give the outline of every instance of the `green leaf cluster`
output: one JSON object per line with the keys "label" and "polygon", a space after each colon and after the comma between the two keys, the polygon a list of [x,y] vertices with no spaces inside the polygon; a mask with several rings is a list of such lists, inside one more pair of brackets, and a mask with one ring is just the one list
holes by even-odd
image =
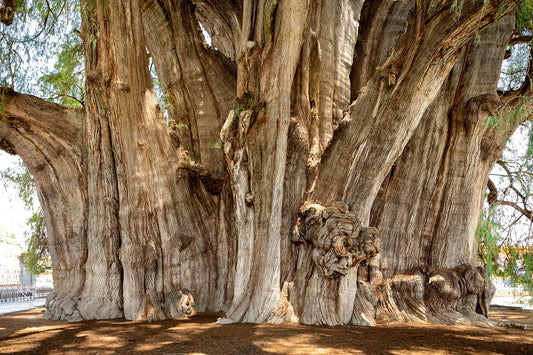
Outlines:
{"label": "green leaf cluster", "polygon": [[264,104],[260,102],[256,102],[250,93],[246,92],[248,93],[244,93],[242,97],[236,97],[237,105],[234,110],[234,121],[238,120],[240,113],[247,110],[251,110],[255,113],[259,112],[263,108]]}
{"label": "green leaf cluster", "polygon": [[493,205],[483,210],[476,232],[476,239],[478,243],[478,258],[485,267],[487,277],[496,276],[510,281],[515,285],[522,285],[526,291],[533,295],[533,248],[525,246],[513,245],[505,241],[502,237],[502,231],[504,227],[501,222],[501,211],[498,211],[497,205]]}
{"label": "green leaf cluster", "polygon": [[[26,264],[26,268],[33,274],[39,274],[51,269],[49,257],[46,231],[42,209],[38,207],[35,200],[36,192],[35,184],[31,175],[21,160],[16,166],[10,167],[0,172],[0,177],[4,184],[10,184],[16,188],[18,197],[22,199],[26,209],[32,212],[32,216],[28,219],[27,224],[31,230],[27,234],[27,250],[25,254]],[[4,239],[9,240],[13,240],[14,236],[0,234],[0,242]]]}
{"label": "green leaf cluster", "polygon": [[23,201],[26,208],[30,210],[33,209],[34,204],[35,190],[35,185],[33,179],[31,175],[22,161],[20,161],[16,166],[10,167],[0,172],[0,175],[4,183],[10,183],[16,188],[18,197]]}
{"label": "green leaf cluster", "polygon": [[40,84],[42,92],[56,102],[66,107],[77,108],[83,106],[84,89],[83,48],[80,37],[75,34],[71,34],[61,46],[58,51],[57,60],[51,73],[43,75],[40,79]]}
{"label": "green leaf cluster", "polygon": [[485,266],[487,275],[493,275],[497,274],[498,266],[498,257],[500,246],[499,244],[500,238],[498,231],[502,226],[496,217],[497,211],[494,206],[490,206],[489,208],[482,211],[479,223],[476,232],[476,238],[478,245],[478,256],[480,260]]}
{"label": "green leaf cluster", "polygon": [[[20,92],[43,97],[48,95],[49,90],[43,90],[41,77],[58,72],[58,67],[54,64],[65,60],[57,57],[63,50],[64,44],[69,41],[75,31],[80,28],[80,18],[79,3],[65,0],[17,0],[13,25],[7,26],[0,26],[0,87],[8,87]],[[59,102],[62,100],[53,100]]]}
{"label": "green leaf cluster", "polygon": [[533,28],[533,24],[532,20],[533,16],[533,0],[523,0],[517,10],[516,19],[516,25],[519,32],[523,32],[525,30],[531,31]]}
{"label": "green leaf cluster", "polygon": [[6,231],[2,228],[0,226],[0,244],[6,244],[19,246],[19,242],[17,241],[16,236],[12,233]]}
{"label": "green leaf cluster", "polygon": [[29,235],[27,251],[25,255],[26,265],[27,270],[36,275],[43,273],[47,271],[51,270],[51,265],[48,252],[47,237],[43,214],[41,209],[40,209],[32,215],[28,221],[31,231]]}

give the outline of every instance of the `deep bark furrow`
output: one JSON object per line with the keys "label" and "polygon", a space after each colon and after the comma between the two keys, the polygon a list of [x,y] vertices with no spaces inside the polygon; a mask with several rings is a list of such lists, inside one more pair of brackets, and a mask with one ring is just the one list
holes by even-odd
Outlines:
{"label": "deep bark furrow", "polygon": [[394,47],[399,39],[408,29],[408,15],[412,7],[409,3],[388,0],[386,1],[365,1],[361,16],[361,28],[354,51],[354,64],[350,73],[351,81],[351,95],[352,99],[358,98],[359,92],[375,74],[376,68],[381,67],[388,59],[391,55]]}
{"label": "deep bark furrow", "polygon": [[183,148],[188,149],[191,157],[200,163],[219,179],[224,175],[223,157],[219,144],[218,133],[227,114],[234,104],[235,92],[235,75],[232,68],[234,65],[228,59],[208,48],[204,48],[199,26],[190,2],[183,0],[164,9],[155,1],[143,4],[147,45],[153,55],[155,65],[170,111],[169,119],[173,120]]}
{"label": "deep bark furrow", "polygon": [[[489,114],[483,109],[482,100],[476,105],[473,100],[468,101],[471,96],[482,97],[486,94],[495,93],[498,77],[488,76],[485,67],[491,64],[494,70],[499,67],[505,51],[507,39],[512,29],[512,17],[507,16],[481,33],[482,46],[474,46],[456,65],[434,103],[428,108],[421,123],[396,164],[395,173],[383,188],[377,199],[375,209],[379,206],[380,214],[373,217],[372,224],[382,229],[383,251],[379,257],[380,268],[386,279],[405,270],[426,265],[452,266],[464,263],[476,263],[473,239],[465,240],[466,236],[472,238],[479,214],[484,181],[493,163],[480,158],[481,141]],[[446,240],[453,240],[468,245],[458,252]],[[456,106],[465,99],[469,102],[463,109]],[[408,250],[407,255],[397,255],[396,250]],[[478,70],[483,57],[483,70]],[[464,81],[465,76],[470,77],[469,81]],[[426,172],[422,176],[416,172]],[[411,206],[408,210],[402,206]]]}
{"label": "deep bark furrow", "polygon": [[[336,200],[342,199],[355,209],[364,223],[368,221],[371,205],[381,183],[406,144],[410,136],[418,124],[425,110],[433,100],[459,55],[461,47],[466,44],[480,24],[479,16],[481,11],[488,15],[497,9],[487,7],[484,11],[480,7],[463,18],[459,26],[447,16],[440,16],[430,22],[424,33],[432,35],[424,37],[412,66],[402,82],[395,86],[394,78],[399,72],[393,57],[385,71],[376,73],[368,86],[369,91],[375,92],[382,82],[386,84],[374,110],[369,110],[368,97],[360,95],[351,108],[352,119],[348,126],[349,144],[334,141],[320,167],[320,173],[312,200],[330,204]],[[334,172],[342,166],[348,169],[347,163],[340,162],[338,156],[346,157],[351,156],[349,163],[355,162],[344,180],[339,181]],[[364,119],[358,119],[358,113],[374,111],[374,115]],[[333,194],[329,187],[333,182],[338,188]]]}
{"label": "deep bark furrow", "polygon": [[237,53],[240,51],[240,30],[242,11],[242,1],[229,1],[231,0],[217,1],[210,0],[208,1],[194,1],[196,7],[195,12],[200,22],[211,38],[212,46],[218,50],[228,58],[235,62]]}
{"label": "deep bark furrow", "polygon": [[[48,229],[57,292],[49,298],[46,317],[75,320],[121,317],[154,320],[185,317],[197,311],[228,311],[220,323],[240,321],[251,322],[372,325],[384,321],[422,321],[488,325],[487,309],[493,290],[476,262],[474,234],[488,174],[510,134],[523,119],[506,119],[520,108],[529,118],[533,105],[518,95],[530,95],[527,88],[498,97],[496,89],[500,68],[514,25],[511,14],[520,1],[468,2],[451,12],[449,2],[411,1],[192,0],[109,0],[102,2],[86,0],[81,3],[86,83],[84,113],[65,109],[30,97],[3,91],[0,104],[0,148],[22,156],[35,178]],[[164,94],[162,108],[157,104],[148,65],[151,56]],[[213,48],[206,45],[199,21],[212,37]],[[502,120],[487,126],[490,117],[502,113]]]}
{"label": "deep bark furrow", "polygon": [[[34,97],[3,90],[2,94],[3,100],[3,117],[0,121],[0,136],[3,142],[7,142],[11,150],[22,158],[35,180],[38,191],[38,196],[44,215],[47,228],[48,244],[54,270],[55,293],[62,299],[79,295],[85,283],[85,266],[87,247],[85,230],[85,206],[86,200],[85,187],[81,162],[81,127],[83,116],[81,111],[67,109]],[[66,314],[61,310],[55,314],[48,312],[46,316],[62,317],[67,318],[73,313]]]}
{"label": "deep bark furrow", "polygon": [[[278,4],[276,11],[276,26],[267,41],[266,56],[262,64],[272,69],[265,74],[254,71],[254,66],[240,65],[239,72],[260,83],[259,92],[252,92],[252,97],[258,97],[265,102],[265,107],[251,126],[247,127],[245,150],[240,153],[247,156],[248,166],[241,176],[251,181],[250,185],[236,185],[239,190],[237,196],[244,197],[251,192],[254,206],[237,210],[236,220],[245,221],[251,217],[250,212],[255,214],[252,235],[243,234],[245,225],[238,226],[237,245],[245,244],[254,249],[244,251],[248,256],[242,256],[244,260],[249,259],[251,263],[237,265],[237,274],[250,272],[251,277],[247,281],[241,297],[234,302],[228,313],[228,318],[233,321],[266,322],[279,302],[281,289],[280,276],[281,217],[283,200],[283,182],[285,174],[290,118],[290,95],[291,87],[300,55],[304,29],[303,23],[294,19],[307,17],[307,4],[297,1],[289,1]],[[254,19],[256,46],[261,46],[263,42],[263,18],[258,16]],[[243,22],[252,21],[252,13],[246,13],[246,1]],[[249,39],[249,33],[243,30],[242,35]],[[236,205],[247,205],[241,199]],[[241,290],[236,289],[234,294],[241,294]],[[258,14],[262,14],[262,10],[256,10]],[[251,188],[244,192],[242,188]],[[253,242],[246,241],[253,237]],[[270,8],[264,11],[274,11]]]}

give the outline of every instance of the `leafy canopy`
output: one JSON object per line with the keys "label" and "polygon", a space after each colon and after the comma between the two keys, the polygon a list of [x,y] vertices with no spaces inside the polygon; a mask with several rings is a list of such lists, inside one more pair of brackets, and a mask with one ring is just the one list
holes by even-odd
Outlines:
{"label": "leafy canopy", "polygon": [[79,3],[65,0],[15,0],[15,15],[13,23],[9,26],[0,25],[0,87],[8,87],[23,93],[39,96],[69,107],[79,107],[83,102],[83,59],[81,47],[81,39],[79,35],[80,21]]}

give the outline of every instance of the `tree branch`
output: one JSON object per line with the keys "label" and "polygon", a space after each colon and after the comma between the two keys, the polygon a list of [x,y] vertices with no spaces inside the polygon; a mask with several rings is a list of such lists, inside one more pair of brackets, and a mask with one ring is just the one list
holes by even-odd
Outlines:
{"label": "tree branch", "polygon": [[501,166],[509,177],[512,183],[512,174],[509,168],[508,168],[506,163],[502,160],[498,160],[496,163]]}
{"label": "tree branch", "polygon": [[531,79],[533,76],[533,66],[531,62],[533,58],[533,46],[530,46],[530,59],[529,64],[524,82],[521,87],[515,90],[511,91],[507,91],[499,95],[503,102],[507,103],[511,102],[515,99],[521,97],[531,96],[533,92],[533,88]]}
{"label": "tree branch", "polygon": [[529,43],[532,41],[533,37],[533,36],[529,35],[523,35],[516,34],[512,35],[508,43],[508,45],[513,45],[521,43]]}
{"label": "tree branch", "polygon": [[493,205],[498,202],[497,201],[498,191],[496,186],[493,181],[489,178],[487,184],[488,190],[489,188],[489,193],[487,197],[487,201],[491,207]]}
{"label": "tree branch", "polygon": [[69,150],[73,152],[75,156],[81,156],[81,134],[83,114],[81,110],[68,109],[54,103],[48,102],[34,96],[17,93],[11,89],[0,88],[0,138],[3,143],[3,148],[9,152],[18,154],[25,159],[31,159],[32,149],[38,149],[43,153],[48,152],[51,156],[59,154],[60,151]]}
{"label": "tree branch", "polygon": [[154,0],[142,3],[146,43],[152,55],[159,80],[168,103],[169,117],[177,123],[187,127],[177,132],[182,147],[189,151],[192,157],[213,173],[213,177],[225,175],[224,160],[222,150],[212,149],[211,145],[219,140],[219,132],[229,112],[235,105],[236,78],[235,64],[219,53],[204,46],[203,39],[191,2],[184,0],[174,0],[169,8]]}
{"label": "tree branch", "polygon": [[498,201],[499,204],[505,206],[509,206],[513,208],[519,212],[531,221],[533,221],[533,212],[530,211],[524,208],[523,208],[516,203],[514,202],[503,200],[502,201]]}

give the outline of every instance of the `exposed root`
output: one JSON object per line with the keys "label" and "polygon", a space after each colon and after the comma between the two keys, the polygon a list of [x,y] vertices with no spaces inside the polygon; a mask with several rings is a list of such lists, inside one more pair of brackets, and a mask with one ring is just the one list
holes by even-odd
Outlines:
{"label": "exposed root", "polygon": [[490,283],[485,281],[485,273],[482,268],[469,265],[462,265],[451,269],[422,269],[412,270],[403,275],[398,275],[377,286],[377,292],[379,300],[376,310],[376,320],[380,323],[392,321],[415,322],[419,321],[440,324],[454,324],[484,326],[498,326],[500,322],[495,322],[488,319],[488,309],[495,292],[494,286]]}
{"label": "exposed root", "polygon": [[196,314],[194,307],[194,298],[188,289],[183,288],[179,289],[174,289],[164,296],[161,292],[151,292],[145,295],[146,297],[146,308],[145,318],[149,321],[157,321],[167,319],[183,319]]}
{"label": "exposed root", "polygon": [[[70,322],[77,322],[90,319],[108,319],[123,318],[123,311],[118,301],[95,296],[75,297],[61,297],[53,292],[47,297],[46,304],[46,310],[42,318],[49,320],[66,320]],[[151,321],[157,321],[167,319],[183,319],[196,314],[194,307],[194,300],[190,292],[186,289],[175,289],[165,295],[159,292],[151,292],[146,294],[144,319]]]}
{"label": "exposed root", "polygon": [[267,323],[278,325],[284,323],[298,323],[299,319],[296,315],[293,306],[289,300],[289,294],[292,290],[294,284],[292,281],[291,283],[285,282],[280,293],[280,298],[279,302],[277,306],[272,312],[270,316],[267,321]]}

